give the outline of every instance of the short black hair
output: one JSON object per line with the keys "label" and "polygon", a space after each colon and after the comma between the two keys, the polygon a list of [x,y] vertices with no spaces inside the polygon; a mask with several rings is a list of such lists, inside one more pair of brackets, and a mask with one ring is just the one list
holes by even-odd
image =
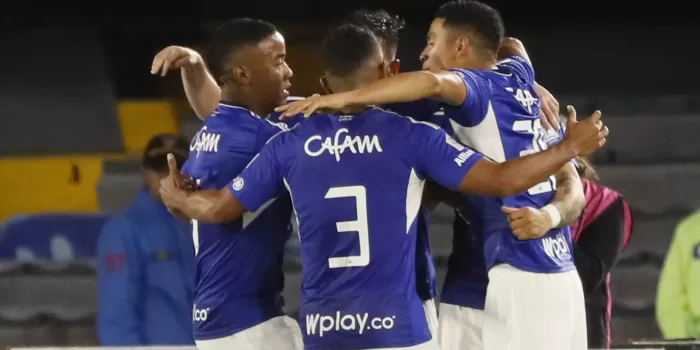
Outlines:
{"label": "short black hair", "polygon": [[399,33],[405,26],[405,21],[398,16],[393,16],[384,10],[375,10],[359,9],[348,14],[343,22],[345,24],[351,24],[368,28],[377,38],[382,39],[387,47],[385,49],[395,50],[399,41]]}
{"label": "short black hair", "polygon": [[472,30],[482,43],[483,47],[494,52],[497,52],[502,42],[505,32],[503,21],[498,11],[484,3],[478,1],[468,0],[455,0],[444,4],[436,12],[435,17],[445,19],[444,26],[449,27],[464,27]]}
{"label": "short black hair", "polygon": [[213,76],[218,83],[222,85],[221,77],[225,76],[230,70],[229,64],[231,55],[232,55],[245,46],[257,44],[277,32],[276,27],[269,22],[257,19],[245,18],[239,18],[228,21],[217,28],[209,44],[205,60],[210,71]]}
{"label": "short black hair", "polygon": [[189,155],[189,146],[186,140],[180,136],[172,134],[160,134],[152,137],[145,147],[142,159],[142,167],[160,173],[168,172],[167,154],[171,152],[174,156],[178,167],[180,170]]}
{"label": "short black hair", "polygon": [[346,77],[356,72],[365,62],[370,57],[378,50],[378,43],[372,32],[367,28],[350,24],[344,24],[332,30],[326,37],[323,43],[324,69],[331,74],[340,77]]}

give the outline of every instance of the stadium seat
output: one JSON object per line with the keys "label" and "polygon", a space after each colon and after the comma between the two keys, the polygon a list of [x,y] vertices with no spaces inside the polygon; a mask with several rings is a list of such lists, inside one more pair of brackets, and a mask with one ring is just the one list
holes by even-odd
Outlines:
{"label": "stadium seat", "polygon": [[94,258],[96,254],[96,246],[100,231],[108,216],[104,214],[82,213],[64,214],[45,214],[27,215],[15,217],[4,224],[0,236],[0,260],[16,260],[31,261],[37,259],[44,259],[62,261],[70,261],[76,259],[87,259]]}
{"label": "stadium seat", "polygon": [[604,117],[604,121],[612,133],[604,148],[594,154],[593,161],[598,164],[609,163],[618,163],[627,164],[632,163],[684,161],[695,161],[700,160],[700,140],[697,136],[697,130],[700,130],[700,115],[650,115],[620,117],[618,116]]}
{"label": "stadium seat", "polygon": [[[97,307],[97,297],[96,274],[94,267],[89,269],[82,263],[68,264],[44,262],[17,266],[19,269],[12,270],[9,266],[4,267],[4,272],[0,273],[0,288],[3,292],[3,298],[0,298],[0,317],[14,319],[18,321],[30,319],[45,314],[53,314],[57,317],[68,321],[82,318],[95,312]],[[19,263],[5,263],[2,265],[20,265]]]}
{"label": "stadium seat", "polygon": [[0,263],[0,289],[3,293],[0,299],[0,345],[59,346],[96,345],[97,341],[95,329],[95,314],[97,310],[96,279],[93,263],[63,263],[41,262],[26,263],[16,262]]}
{"label": "stadium seat", "polygon": [[178,129],[177,120],[173,106],[167,101],[121,101],[118,106],[119,112],[119,120],[122,133],[124,148],[127,153],[136,154],[141,154],[151,137],[157,134],[166,133],[176,134]]}
{"label": "stadium seat", "polygon": [[95,187],[101,175],[102,162],[105,156],[49,156],[45,157],[17,158],[6,158],[0,159],[0,191],[3,199],[0,203],[0,221],[12,215],[31,213],[56,212],[74,212],[97,211],[97,197],[95,191]]}
{"label": "stadium seat", "polygon": [[[602,110],[605,119],[609,116],[630,116],[656,114],[674,115],[698,112],[698,103],[700,100],[697,96],[675,95],[639,96],[610,96],[606,95],[596,96],[565,96],[558,96],[561,106],[572,105],[576,108],[579,118],[583,118],[594,110]],[[566,110],[562,107],[562,111]]]}
{"label": "stadium seat", "polygon": [[[121,152],[123,148],[117,116],[117,101],[108,74],[104,49],[97,30],[73,28],[45,28],[28,31],[13,31],[4,33],[0,38],[0,47],[11,47],[17,54],[0,56],[0,75],[2,79],[0,86],[0,119],[2,123],[0,130],[0,154],[6,156],[60,154],[88,154]],[[40,58],[41,62],[51,62],[51,64],[39,64],[37,60],[28,58]],[[6,192],[0,190],[4,198]]]}
{"label": "stadium seat", "polygon": [[617,266],[612,273],[611,282],[612,294],[615,302],[634,309],[642,309],[654,304],[658,277],[660,272],[659,267],[647,264],[638,266]]}
{"label": "stadium seat", "polygon": [[664,257],[671,241],[676,226],[683,217],[679,215],[661,216],[649,216],[639,215],[634,217],[634,221],[633,234],[627,247],[622,256],[632,256],[644,252],[652,253],[662,258]]}
{"label": "stadium seat", "polygon": [[649,213],[688,212],[700,207],[700,196],[695,195],[700,192],[700,163],[687,163],[683,164],[658,164],[641,166],[631,166],[614,165],[598,167],[602,183],[619,191],[633,208],[643,213]]}
{"label": "stadium seat", "polygon": [[141,166],[139,160],[135,159],[125,160],[105,161],[103,164],[103,175],[99,180],[97,187],[97,194],[100,211],[108,213],[112,213],[120,211],[128,207],[136,197],[143,184],[139,171]]}
{"label": "stadium seat", "polygon": [[[661,335],[654,316],[630,316],[624,317],[613,314],[612,323],[612,340],[613,344],[629,344],[630,340],[649,339],[660,339]],[[634,347],[641,349],[651,349],[645,346],[646,347]],[[629,346],[624,346],[625,348],[629,348]]]}

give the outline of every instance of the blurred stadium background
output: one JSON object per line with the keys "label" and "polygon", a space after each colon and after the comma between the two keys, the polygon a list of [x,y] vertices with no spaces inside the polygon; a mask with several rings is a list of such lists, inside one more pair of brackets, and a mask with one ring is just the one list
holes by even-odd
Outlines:
{"label": "blurred stadium background", "polygon": [[[288,42],[289,64],[295,72],[292,94],[302,96],[318,92],[319,58],[317,46],[326,30],[349,10],[360,7],[385,8],[408,19],[398,50],[404,70],[416,70],[428,23],[439,1],[417,0],[398,3],[301,1],[295,2],[258,1],[254,4],[209,1],[197,6],[190,17],[132,19],[106,16],[75,22],[52,19],[47,25],[5,15],[0,45],[12,54],[0,54],[0,222],[0,346],[62,346],[95,345],[96,283],[94,264],[96,238],[106,217],[130,204],[140,187],[139,156],[149,138],[157,133],[180,133],[190,138],[200,127],[184,98],[178,73],[162,78],[149,75],[152,56],[161,48],[173,44],[203,48],[211,31],[220,20],[243,15],[267,18],[280,27]],[[612,133],[607,146],[594,157],[604,184],[621,192],[635,210],[635,232],[629,247],[613,273],[614,306],[613,343],[625,344],[634,339],[660,339],[654,316],[654,300],[659,270],[677,222],[700,205],[700,73],[695,62],[700,49],[696,42],[700,29],[694,21],[683,21],[684,11],[669,4],[623,6],[612,2],[488,2],[502,11],[508,34],[520,38],[526,45],[537,71],[537,79],[563,102],[575,105],[581,114],[600,108]],[[451,211],[441,206],[431,217],[432,243],[441,274],[451,245]],[[291,310],[298,302],[299,272],[294,241],[289,244],[286,296]]]}

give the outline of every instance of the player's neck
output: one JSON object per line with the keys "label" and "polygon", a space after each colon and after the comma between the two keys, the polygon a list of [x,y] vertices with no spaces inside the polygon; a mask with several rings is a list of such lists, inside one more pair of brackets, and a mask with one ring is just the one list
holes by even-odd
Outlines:
{"label": "player's neck", "polygon": [[471,55],[473,56],[466,57],[462,59],[457,62],[458,68],[474,69],[479,70],[490,70],[496,68],[496,61],[495,57],[489,56],[483,56]]}
{"label": "player's neck", "polygon": [[[332,93],[342,93],[351,91],[360,88],[368,83],[363,82],[359,82],[355,79],[337,79],[329,78],[329,83]],[[355,114],[359,113],[363,111],[368,107],[365,106],[350,106],[340,110],[339,113],[346,114]]]}
{"label": "player's neck", "polygon": [[265,117],[273,111],[261,104],[254,98],[248,94],[244,92],[237,89],[233,89],[224,87],[221,93],[221,101],[224,103],[245,108],[249,110],[257,115],[261,117]]}

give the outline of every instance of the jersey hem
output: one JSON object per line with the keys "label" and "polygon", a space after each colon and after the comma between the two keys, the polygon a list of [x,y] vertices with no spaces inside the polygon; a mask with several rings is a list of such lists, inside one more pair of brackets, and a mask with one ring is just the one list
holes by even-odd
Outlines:
{"label": "jersey hem", "polygon": [[528,272],[537,273],[545,273],[543,274],[552,273],[563,273],[571,271],[576,269],[574,264],[572,263],[563,266],[559,266],[551,268],[544,269],[540,267],[540,268],[535,267],[528,265],[518,264],[514,264],[511,262],[506,261],[502,261],[494,264],[488,268],[490,269],[500,264],[507,264],[516,269]]}
{"label": "jersey hem", "polygon": [[231,336],[249,329],[263,323],[268,321],[276,317],[283,316],[285,313],[281,313],[278,315],[270,315],[253,323],[244,325],[240,325],[232,327],[228,327],[217,330],[208,331],[204,332],[194,332],[194,339],[198,341],[203,341],[217,339],[226,337]]}

